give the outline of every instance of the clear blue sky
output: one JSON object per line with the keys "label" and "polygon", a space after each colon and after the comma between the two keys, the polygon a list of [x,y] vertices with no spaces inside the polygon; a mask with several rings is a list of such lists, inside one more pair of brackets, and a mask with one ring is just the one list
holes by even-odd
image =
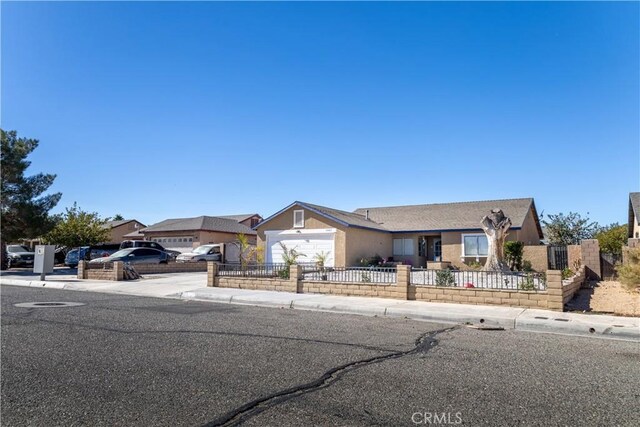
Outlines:
{"label": "clear blue sky", "polygon": [[550,213],[578,211],[602,223],[626,222],[628,192],[640,190],[639,3],[311,3],[2,3],[2,128],[40,140],[31,170],[58,174],[53,190],[64,193],[57,212],[77,201],[81,207],[107,216],[120,213],[148,224],[173,217],[257,212],[267,217],[296,199],[348,210],[363,207],[534,196],[539,211]]}

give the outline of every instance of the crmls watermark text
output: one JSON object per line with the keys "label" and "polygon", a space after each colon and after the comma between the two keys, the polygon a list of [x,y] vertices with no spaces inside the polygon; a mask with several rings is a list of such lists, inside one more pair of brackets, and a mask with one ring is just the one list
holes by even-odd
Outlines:
{"label": "crmls watermark text", "polygon": [[417,425],[423,424],[424,425],[455,425],[462,424],[462,413],[460,412],[453,413],[447,412],[438,413],[434,412],[414,412],[411,417],[412,422]]}

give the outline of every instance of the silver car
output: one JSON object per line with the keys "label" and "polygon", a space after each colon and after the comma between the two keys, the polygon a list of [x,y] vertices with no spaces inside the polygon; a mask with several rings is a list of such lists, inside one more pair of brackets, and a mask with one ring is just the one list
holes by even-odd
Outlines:
{"label": "silver car", "polygon": [[221,261],[222,257],[221,249],[221,245],[217,244],[206,244],[198,247],[191,252],[179,255],[176,259],[177,262]]}
{"label": "silver car", "polygon": [[144,263],[155,264],[161,264],[168,263],[170,257],[166,252],[150,248],[130,248],[126,249],[120,250],[107,257],[96,258],[88,262],[92,264],[113,262],[118,261],[130,264],[140,264]]}

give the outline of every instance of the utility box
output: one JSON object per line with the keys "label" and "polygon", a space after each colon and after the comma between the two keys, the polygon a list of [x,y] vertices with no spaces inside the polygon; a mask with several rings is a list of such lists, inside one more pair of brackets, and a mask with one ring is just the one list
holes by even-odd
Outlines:
{"label": "utility box", "polygon": [[53,273],[54,269],[54,262],[56,245],[37,245],[35,248],[35,252],[33,272],[43,275],[47,273]]}

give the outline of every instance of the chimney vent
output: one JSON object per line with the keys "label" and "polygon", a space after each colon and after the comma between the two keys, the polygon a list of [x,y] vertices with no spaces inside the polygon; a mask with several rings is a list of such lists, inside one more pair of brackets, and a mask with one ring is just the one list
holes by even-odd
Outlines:
{"label": "chimney vent", "polygon": [[365,215],[366,220],[369,220],[369,209],[368,209],[364,212],[366,212]]}

